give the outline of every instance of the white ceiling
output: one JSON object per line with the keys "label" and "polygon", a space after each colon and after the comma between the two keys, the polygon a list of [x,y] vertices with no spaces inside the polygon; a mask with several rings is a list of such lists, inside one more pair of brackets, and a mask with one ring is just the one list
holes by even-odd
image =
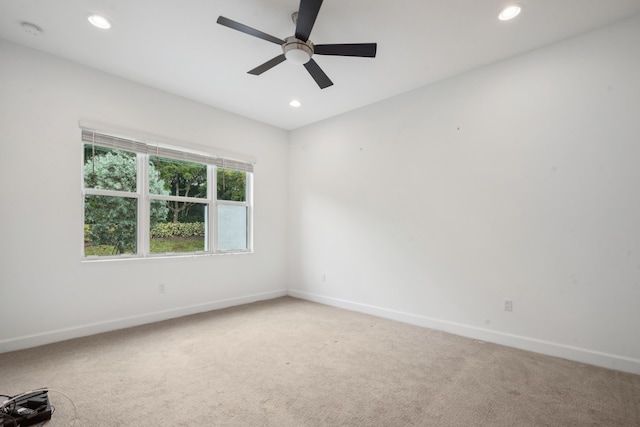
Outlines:
{"label": "white ceiling", "polygon": [[[324,0],[310,38],[316,44],[378,42],[378,54],[375,59],[325,56],[313,56],[335,85],[321,91],[303,66],[285,62],[259,76],[248,75],[247,71],[280,54],[280,46],[216,24],[216,19],[221,15],[280,38],[293,35],[294,27],[290,15],[298,8],[298,0],[0,0],[0,38],[30,47],[153,87],[285,129],[290,130],[438,81],[480,66],[542,46],[639,13],[640,0],[515,0],[525,8],[514,21],[502,22],[497,19],[498,11],[511,2],[501,0]],[[86,20],[87,13],[101,13],[114,23],[109,31],[95,29]],[[26,20],[43,28],[42,36],[34,36],[24,31],[20,24]],[[292,98],[300,99],[302,107],[293,110],[288,104]]]}

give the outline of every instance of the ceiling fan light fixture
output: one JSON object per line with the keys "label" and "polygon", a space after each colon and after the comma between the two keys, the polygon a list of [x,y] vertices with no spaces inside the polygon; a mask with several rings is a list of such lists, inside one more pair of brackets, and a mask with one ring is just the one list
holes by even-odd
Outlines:
{"label": "ceiling fan light fixture", "polygon": [[306,42],[306,43],[294,37],[289,37],[285,39],[285,43],[282,48],[285,56],[287,60],[295,64],[301,65],[306,64],[310,60],[313,53],[313,45],[310,41]]}
{"label": "ceiling fan light fixture", "polygon": [[287,60],[295,64],[302,65],[308,62],[311,58],[309,54],[301,49],[293,49],[286,52],[285,56]]}
{"label": "ceiling fan light fixture", "polygon": [[522,6],[515,4],[517,5],[512,5],[508,6],[502,10],[498,17],[501,21],[505,21],[510,20],[514,18],[520,14],[522,10]]}
{"label": "ceiling fan light fixture", "polygon": [[98,28],[103,29],[107,29],[111,28],[111,23],[109,20],[102,16],[97,14],[89,14],[87,17],[88,21],[93,25]]}

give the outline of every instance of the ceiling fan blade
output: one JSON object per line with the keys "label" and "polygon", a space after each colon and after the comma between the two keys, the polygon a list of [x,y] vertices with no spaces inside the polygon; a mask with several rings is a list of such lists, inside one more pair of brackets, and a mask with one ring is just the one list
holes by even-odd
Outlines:
{"label": "ceiling fan blade", "polygon": [[283,53],[282,55],[277,56],[261,65],[247,72],[253,75],[259,75],[265,72],[284,61],[286,59]]}
{"label": "ceiling fan blade", "polygon": [[280,45],[284,45],[285,41],[245,25],[222,16],[218,16],[217,23],[222,25],[253,36],[261,39]]}
{"label": "ceiling fan blade", "polygon": [[295,35],[296,38],[305,42],[309,39],[310,34],[312,30],[320,8],[324,0],[301,0],[298,12]]}
{"label": "ceiling fan blade", "polygon": [[377,43],[361,43],[357,44],[334,44],[314,45],[314,54],[325,55],[347,56],[358,57],[367,57],[374,58],[376,55],[377,47]]}
{"label": "ceiling fan blade", "polygon": [[333,83],[314,60],[310,59],[304,66],[322,90],[323,89],[333,85]]}

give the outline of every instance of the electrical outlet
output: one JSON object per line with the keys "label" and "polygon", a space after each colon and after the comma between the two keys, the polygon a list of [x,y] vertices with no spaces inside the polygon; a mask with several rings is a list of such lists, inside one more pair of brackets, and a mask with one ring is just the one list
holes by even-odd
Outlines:
{"label": "electrical outlet", "polygon": [[166,285],[164,284],[159,284],[158,288],[158,292],[161,294],[167,293],[166,292]]}
{"label": "electrical outlet", "polygon": [[504,310],[509,312],[513,311],[513,300],[509,299],[505,299],[504,302]]}
{"label": "electrical outlet", "polygon": [[321,278],[322,282],[326,282],[326,273],[322,273]]}

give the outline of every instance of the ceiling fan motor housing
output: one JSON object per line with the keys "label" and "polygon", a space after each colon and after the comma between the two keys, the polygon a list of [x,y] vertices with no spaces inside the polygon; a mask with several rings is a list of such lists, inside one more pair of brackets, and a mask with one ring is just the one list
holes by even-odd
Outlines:
{"label": "ceiling fan motor housing", "polygon": [[310,60],[314,53],[314,44],[309,40],[305,42],[292,36],[285,38],[285,43],[282,47],[285,56],[287,60],[300,65],[307,63]]}

